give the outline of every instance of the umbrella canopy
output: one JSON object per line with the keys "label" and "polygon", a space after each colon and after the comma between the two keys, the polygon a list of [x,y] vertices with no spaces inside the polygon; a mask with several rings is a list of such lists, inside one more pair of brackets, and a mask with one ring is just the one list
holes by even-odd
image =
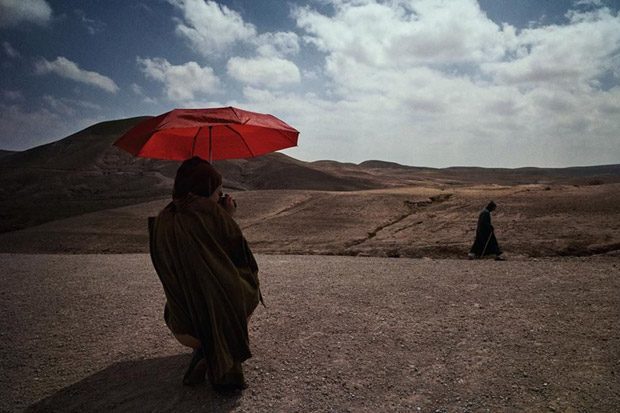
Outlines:
{"label": "umbrella canopy", "polygon": [[117,140],[114,144],[134,155],[142,157],[169,160],[183,160],[196,156],[211,160],[216,160],[254,157],[267,153],[297,145],[299,132],[281,120],[271,115],[247,111],[232,107],[204,109],[176,109],[139,123]]}

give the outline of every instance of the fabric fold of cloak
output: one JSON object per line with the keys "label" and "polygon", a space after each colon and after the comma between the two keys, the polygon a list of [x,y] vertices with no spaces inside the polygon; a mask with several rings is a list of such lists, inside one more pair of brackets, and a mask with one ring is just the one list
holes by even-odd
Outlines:
{"label": "fabric fold of cloak", "polygon": [[176,199],[163,209],[153,223],[150,236],[150,251],[153,264],[163,286],[167,301],[164,316],[166,323],[173,333],[192,335],[201,341],[208,365],[209,380],[214,384],[223,383],[227,373],[237,369],[241,362],[251,357],[247,325],[247,319],[262,299],[260,294],[257,263],[240,229],[228,212],[207,198],[190,194],[180,199]]}
{"label": "fabric fold of cloak", "polygon": [[478,257],[485,255],[498,255],[502,253],[494,233],[494,229],[491,223],[491,214],[489,210],[485,208],[481,212],[478,219],[475,240],[470,250],[470,253],[474,254]]}

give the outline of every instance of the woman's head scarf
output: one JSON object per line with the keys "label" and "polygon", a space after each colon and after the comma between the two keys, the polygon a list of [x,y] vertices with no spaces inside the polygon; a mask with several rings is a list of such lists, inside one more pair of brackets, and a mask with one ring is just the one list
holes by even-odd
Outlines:
{"label": "woman's head scarf", "polygon": [[193,157],[183,162],[177,172],[174,184],[173,195],[174,199],[182,198],[190,193],[201,196],[207,197],[211,196],[222,183],[222,177],[220,173],[216,171],[210,163],[199,157]]}

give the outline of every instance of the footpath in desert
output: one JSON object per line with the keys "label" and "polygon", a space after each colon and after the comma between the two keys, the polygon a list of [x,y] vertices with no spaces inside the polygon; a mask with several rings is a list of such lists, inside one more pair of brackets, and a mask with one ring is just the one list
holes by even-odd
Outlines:
{"label": "footpath in desert", "polygon": [[[0,411],[123,411],[237,411],[241,412],[310,411],[496,412],[501,411],[615,412],[620,404],[620,255],[620,166],[554,169],[417,168],[375,161],[354,165],[327,161],[306,163],[278,154],[246,161],[219,162],[227,188],[239,202],[238,221],[258,258],[266,307],[259,307],[249,327],[253,358],[244,363],[249,389],[230,397],[215,394],[207,384],[189,389],[180,382],[191,355],[172,338],[162,319],[164,294],[149,259],[146,220],[167,204],[176,163],[131,159],[110,144],[139,118],[99,124],[53,144],[0,156],[3,219],[0,237],[0,334]],[[499,205],[492,221],[508,261],[467,260],[479,210],[491,199]]]}

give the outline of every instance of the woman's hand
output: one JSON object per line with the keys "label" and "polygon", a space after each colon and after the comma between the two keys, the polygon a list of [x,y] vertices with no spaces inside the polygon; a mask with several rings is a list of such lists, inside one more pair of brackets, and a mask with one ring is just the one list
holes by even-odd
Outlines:
{"label": "woman's hand", "polygon": [[230,215],[234,215],[235,211],[236,211],[237,205],[236,201],[229,194],[225,194],[220,200],[220,204]]}

